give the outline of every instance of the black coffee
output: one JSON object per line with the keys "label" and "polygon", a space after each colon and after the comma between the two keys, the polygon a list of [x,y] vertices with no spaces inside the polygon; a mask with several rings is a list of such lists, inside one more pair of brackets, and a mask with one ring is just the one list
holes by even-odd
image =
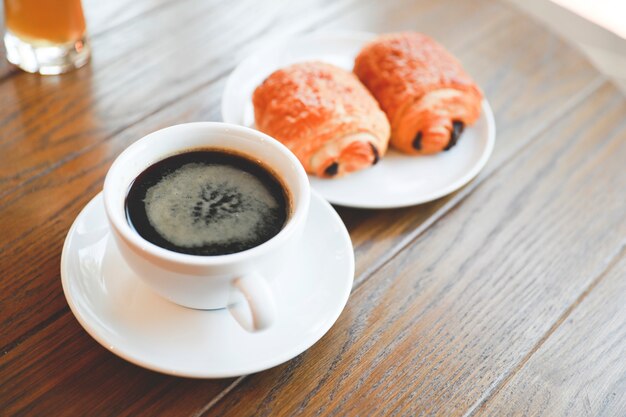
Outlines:
{"label": "black coffee", "polygon": [[197,255],[222,255],[243,251],[259,245],[275,236],[283,228],[288,216],[289,198],[279,180],[265,168],[247,158],[219,150],[198,150],[171,156],[154,164],[141,173],[132,183],[126,199],[126,213],[129,224],[145,239],[163,248],[182,253]]}

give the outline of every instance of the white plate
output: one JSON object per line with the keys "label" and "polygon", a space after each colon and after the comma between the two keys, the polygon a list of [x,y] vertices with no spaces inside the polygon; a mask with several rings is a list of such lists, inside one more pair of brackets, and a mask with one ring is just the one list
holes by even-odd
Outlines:
{"label": "white plate", "polygon": [[313,193],[307,225],[296,256],[290,260],[285,272],[271,283],[277,304],[278,319],[270,329],[255,334],[244,331],[226,310],[209,311],[193,310],[176,305],[158,296],[142,283],[127,267],[113,242],[105,216],[102,198],[100,193],[83,209],[68,232],[61,259],[61,274],[64,293],[74,315],[89,334],[116,355],[136,364],[162,373],[199,378],[218,378],[242,375],[265,370],[295,357],[318,341],[336,321],[347,302],[354,276],[354,255],[348,232],[336,212],[319,196]]}
{"label": "white plate", "polygon": [[[374,167],[336,179],[322,179],[310,176],[311,185],[331,203],[360,208],[388,208],[409,206],[434,200],[457,190],[475,177],[484,166],[492,152],[495,140],[495,121],[489,104],[485,99],[482,104],[482,114],[476,124],[465,129],[457,145],[449,151],[430,156],[408,156],[392,150]],[[225,122],[254,127],[254,115],[251,97],[255,88],[273,71],[293,63],[308,60],[322,60],[351,71],[355,57],[365,43],[376,35],[370,33],[354,32],[334,32],[330,33],[317,33],[268,45],[241,62],[228,79],[222,100],[222,117]]]}

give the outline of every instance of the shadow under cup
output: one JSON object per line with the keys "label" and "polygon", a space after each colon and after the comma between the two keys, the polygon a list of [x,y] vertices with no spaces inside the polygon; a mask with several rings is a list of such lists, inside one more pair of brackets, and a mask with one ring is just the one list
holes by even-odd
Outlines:
{"label": "shadow under cup", "polygon": [[[106,176],[103,193],[106,213],[116,242],[123,257],[134,272],[158,294],[182,306],[199,309],[220,309],[228,306],[232,296],[232,281],[238,278],[260,273],[269,281],[279,274],[304,229],[310,201],[310,189],[307,176],[299,161],[285,146],[263,133],[245,127],[214,122],[202,122],[178,125],[163,129],[148,135],[129,146],[114,162]],[[229,151],[247,158],[270,170],[280,181],[289,197],[290,206],[287,221],[278,234],[257,246],[243,251],[225,255],[205,256],[191,255],[168,250],[149,242],[140,236],[128,223],[125,211],[125,200],[131,183],[146,169],[155,163],[170,156],[188,151],[212,148],[218,150]]]}

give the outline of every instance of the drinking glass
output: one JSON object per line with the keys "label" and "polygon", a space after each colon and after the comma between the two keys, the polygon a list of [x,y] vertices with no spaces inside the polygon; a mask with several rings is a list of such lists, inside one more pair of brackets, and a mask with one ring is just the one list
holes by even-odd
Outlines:
{"label": "drinking glass", "polygon": [[5,25],[6,29],[4,40],[8,60],[27,72],[45,74],[60,74],[82,66],[89,60],[90,50],[86,34],[86,25],[80,0],[4,0]]}

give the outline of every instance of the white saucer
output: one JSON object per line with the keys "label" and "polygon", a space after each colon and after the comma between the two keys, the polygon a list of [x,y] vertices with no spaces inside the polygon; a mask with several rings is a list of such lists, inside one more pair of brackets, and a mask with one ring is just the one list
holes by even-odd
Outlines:
{"label": "white saucer", "polygon": [[354,273],[354,255],[349,235],[340,218],[330,205],[314,193],[312,197],[309,218],[299,249],[281,276],[275,278],[271,284],[276,300],[278,317],[271,329],[258,333],[249,333],[242,329],[226,310],[210,311],[193,310],[178,306],[156,295],[128,269],[110,235],[101,194],[97,195],[81,212],[68,232],[61,259],[61,273],[64,292],[72,312],[90,335],[113,353],[135,364],[163,373],[198,378],[217,378],[237,376],[264,370],[289,360],[309,348],[325,334],[335,322],[346,304],[352,286]]}
{"label": "white saucer", "polygon": [[[409,206],[434,200],[457,190],[475,177],[484,166],[492,152],[495,140],[495,121],[489,104],[485,99],[482,104],[482,114],[476,124],[465,129],[457,145],[449,151],[431,156],[408,156],[392,150],[374,167],[337,179],[324,179],[310,177],[312,187],[330,202],[340,205],[361,208],[388,208]],[[222,117],[225,122],[254,127],[254,113],[251,98],[254,89],[273,71],[293,63],[308,60],[322,60],[351,71],[355,57],[365,43],[373,38],[376,34],[359,32],[332,32],[313,34],[269,44],[240,63],[229,77],[222,99]]]}

